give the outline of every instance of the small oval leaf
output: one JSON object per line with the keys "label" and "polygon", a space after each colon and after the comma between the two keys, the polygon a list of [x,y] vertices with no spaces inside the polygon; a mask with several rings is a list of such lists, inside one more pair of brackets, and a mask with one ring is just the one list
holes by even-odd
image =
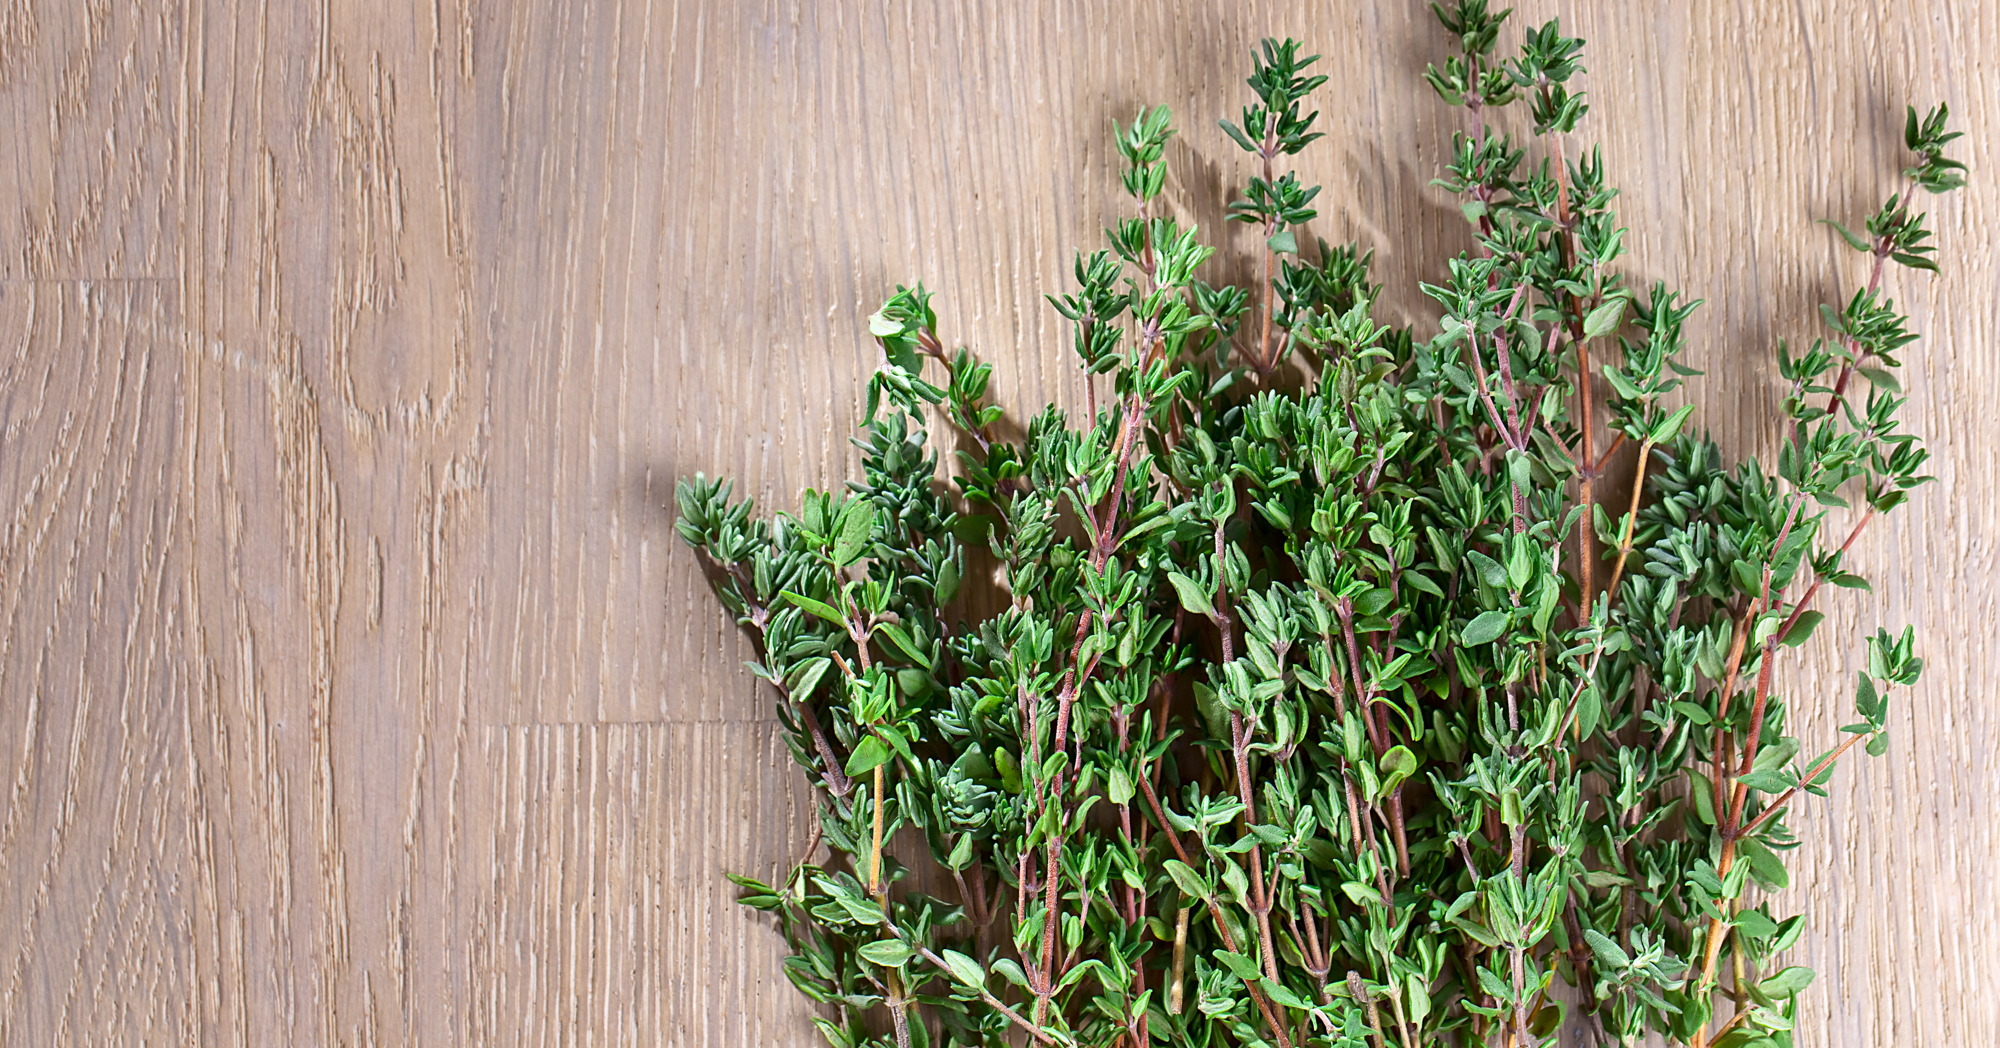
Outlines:
{"label": "small oval leaf", "polygon": [[1467,624],[1461,636],[1461,642],[1467,646],[1476,646],[1490,643],[1503,635],[1507,628],[1509,617],[1505,611],[1491,610],[1482,613]]}
{"label": "small oval leaf", "polygon": [[895,939],[885,939],[868,943],[859,947],[856,952],[869,962],[885,967],[897,967],[908,961],[915,951],[901,940]]}

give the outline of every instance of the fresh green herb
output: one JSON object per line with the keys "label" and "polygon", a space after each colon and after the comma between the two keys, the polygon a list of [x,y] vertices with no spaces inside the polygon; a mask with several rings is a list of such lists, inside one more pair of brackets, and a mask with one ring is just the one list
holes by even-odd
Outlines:
{"label": "fresh green herb", "polygon": [[[1918,681],[1911,631],[1875,634],[1853,698],[1859,718],[1834,740],[1791,735],[1797,702],[1775,688],[1778,663],[1822,624],[1821,586],[1867,589],[1844,559],[1867,525],[1925,482],[1926,451],[1898,426],[1901,356],[1916,337],[1883,289],[1885,262],[1934,271],[1929,231],[1902,192],[1845,239],[1873,263],[1866,287],[1822,311],[1829,333],[1800,353],[1778,347],[1789,428],[1774,467],[1727,461],[1678,399],[1690,302],[1674,289],[1625,283],[1623,239],[1597,150],[1564,151],[1584,116],[1582,45],[1553,22],[1528,33],[1517,58],[1496,58],[1504,14],[1460,0],[1435,9],[1457,49],[1427,81],[1469,117],[1438,186],[1458,195],[1478,242],[1421,289],[1443,307],[1435,331],[1377,323],[1367,250],[1299,240],[1317,190],[1276,167],[1317,139],[1307,97],[1322,81],[1295,42],[1265,42],[1249,82],[1254,101],[1222,132],[1260,162],[1230,217],[1259,227],[1266,280],[1254,289],[1209,286],[1198,233],[1156,213],[1172,131],[1164,107],[1115,130],[1135,213],[1109,230],[1110,250],[1077,257],[1074,289],[1054,297],[1092,388],[1085,420],[1045,407],[1017,441],[1000,436],[987,365],[946,344],[924,287],[900,288],[869,322],[888,359],[869,385],[860,479],[767,521],[701,475],[679,486],[679,529],[756,645],[795,759],[815,783],[825,863],[801,865],[775,886],[741,878],[745,903],[774,915],[792,950],[785,973],[828,1013],[816,1021],[832,1045],[1250,1045],[1305,1046],[1532,1045],[1572,1022],[1625,1045],[1655,1033],[1698,1048],[1790,1047],[1798,996],[1814,973],[1780,960],[1804,929],[1757,894],[1784,887],[1796,837],[1783,819],[1802,793],[1825,795],[1848,748],[1885,752],[1892,690]],[[1908,120],[1909,183],[1935,194],[1962,183],[1942,108]],[[994,615],[968,620],[966,543],[987,543],[1004,574]],[[955,500],[940,494],[927,417],[969,433]],[[1598,496],[1607,463],[1627,444],[1638,452],[1633,487]],[[1530,140],[1495,132],[1487,116],[1518,101],[1530,109]],[[952,899],[900,888],[916,865]],[[1567,1016],[1556,978],[1578,989],[1580,1014]],[[1610,399],[1596,406],[1583,376],[1602,376]]]}

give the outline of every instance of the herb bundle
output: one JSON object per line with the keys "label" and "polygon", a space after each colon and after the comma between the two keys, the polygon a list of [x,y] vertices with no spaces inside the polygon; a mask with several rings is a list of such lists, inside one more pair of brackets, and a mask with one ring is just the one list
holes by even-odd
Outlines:
{"label": "herb bundle", "polygon": [[[1909,187],[1843,238],[1872,263],[1866,286],[1822,311],[1828,332],[1801,353],[1778,347],[1787,429],[1775,468],[1727,459],[1672,402],[1685,378],[1683,323],[1699,304],[1664,286],[1627,287],[1617,267],[1625,246],[1597,150],[1565,152],[1589,107],[1575,87],[1582,45],[1553,22],[1527,33],[1516,57],[1495,57],[1505,13],[1460,0],[1436,10],[1456,49],[1426,80],[1469,118],[1436,185],[1459,196],[1478,243],[1422,289],[1444,313],[1434,331],[1379,324],[1365,249],[1300,241],[1318,189],[1279,169],[1317,137],[1308,95],[1323,82],[1295,42],[1266,41],[1254,60],[1250,104],[1221,130],[1261,166],[1229,213],[1261,234],[1264,282],[1251,289],[1205,284],[1198,233],[1161,214],[1170,114],[1149,108],[1115,132],[1133,208],[1051,303],[1069,323],[1091,395],[1082,421],[1049,406],[1009,441],[986,394],[992,366],[946,344],[924,287],[902,288],[869,321],[888,358],[868,387],[860,479],[767,521],[701,475],[680,484],[678,532],[696,549],[719,598],[753,637],[794,757],[814,783],[826,862],[802,864],[775,885],[740,877],[745,903],[774,915],[792,950],[786,974],[831,1012],[815,1021],[833,1046],[868,1045],[1531,1045],[1571,1027],[1628,1045],[1654,1032],[1695,1047],[1790,1046],[1797,995],[1814,973],[1781,960],[1803,926],[1758,897],[1787,883],[1788,811],[1801,794],[1823,795],[1850,747],[1883,753],[1892,691],[1918,680],[1911,631],[1869,637],[1851,723],[1832,738],[1793,735],[1794,708],[1836,699],[1778,691],[1776,668],[1822,621],[1823,588],[1868,589],[1843,561],[1866,527],[1928,478],[1921,443],[1898,429],[1900,355],[1915,336],[1884,290],[1886,264],[1935,269],[1914,192],[1959,186],[1943,109],[1908,117]],[[967,542],[989,545],[1004,578],[994,615],[966,620]],[[963,434],[957,500],[942,493],[927,418]],[[1528,142],[1487,127],[1489,111],[1520,102],[1530,111]],[[1606,489],[1607,467],[1635,450],[1633,483]]]}

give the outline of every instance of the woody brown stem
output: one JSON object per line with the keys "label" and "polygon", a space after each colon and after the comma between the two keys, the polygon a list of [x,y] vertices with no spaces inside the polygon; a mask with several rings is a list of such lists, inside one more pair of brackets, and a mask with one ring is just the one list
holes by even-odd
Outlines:
{"label": "woody brown stem", "polygon": [[1749,836],[1784,809],[1803,786],[1814,781],[1836,763],[1847,751],[1868,736],[1856,733],[1852,735],[1825,757],[1818,761],[1800,779],[1800,784],[1788,788],[1767,803],[1764,809],[1739,831],[1738,837]]}
{"label": "woody brown stem", "polygon": [[[1800,617],[1808,608],[1812,600],[1819,590],[1824,580],[1816,577],[1812,584],[1797,603],[1794,609],[1781,626],[1776,635],[1781,641],[1787,636]],[[1845,554],[1876,514],[1876,510],[1872,504],[1860,520],[1856,523],[1847,538],[1839,548],[1840,553]]]}
{"label": "woody brown stem", "polygon": [[[1142,777],[1140,781],[1142,791],[1161,829],[1179,860],[1193,870],[1198,870],[1165,816],[1150,781]],[[1261,987],[1246,979],[1243,983],[1281,1048],[1292,1048],[1290,1040],[1279,1018]],[[1235,953],[1241,953],[1233,935],[1220,915],[1220,905],[1211,894],[1205,893],[1199,897],[1214,917],[1213,924],[1226,950]]]}
{"label": "woody brown stem", "polygon": [[884,786],[884,765],[878,764],[874,770],[872,797],[874,807],[870,867],[870,891],[883,906],[886,913],[887,903],[881,875],[884,816],[883,792]]}
{"label": "woody brown stem", "polygon": [[[1270,345],[1276,305],[1276,292],[1272,282],[1277,254],[1267,243],[1264,258],[1262,293],[1266,296],[1261,325],[1258,353],[1255,366],[1260,376],[1268,376],[1276,364]],[[1276,154],[1276,127],[1279,114],[1274,111],[1268,114],[1265,134],[1259,150],[1262,166],[1264,183],[1268,188],[1272,185],[1274,169],[1272,164]],[[1266,239],[1276,234],[1280,217],[1274,214],[1265,224],[1263,234]]]}
{"label": "woody brown stem", "polygon": [[1627,517],[1622,528],[1619,543],[1619,554],[1606,589],[1606,601],[1615,600],[1616,590],[1632,547],[1631,540],[1653,442],[1649,436],[1641,445],[1636,475],[1633,483]]}

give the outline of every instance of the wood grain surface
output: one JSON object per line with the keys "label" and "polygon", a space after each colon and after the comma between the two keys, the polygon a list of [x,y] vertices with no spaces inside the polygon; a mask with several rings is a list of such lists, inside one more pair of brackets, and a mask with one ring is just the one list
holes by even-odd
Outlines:
{"label": "wood grain surface", "polygon": [[[1109,122],[1163,101],[1179,115],[1166,198],[1240,259],[1250,238],[1219,218],[1250,169],[1213,123],[1243,105],[1249,49],[1264,34],[1297,36],[1325,57],[1324,137],[1296,158],[1303,178],[1327,185],[1313,232],[1374,247],[1391,316],[1429,318],[1414,285],[1470,243],[1453,201],[1427,184],[1457,120],[1417,79],[1446,41],[1419,3],[683,3],[649,0],[0,0],[0,792],[0,1044],[747,1045],[811,1043],[805,1002],[781,979],[777,933],[732,903],[725,870],[771,874],[802,856],[810,812],[745,648],[671,531],[673,478],[697,470],[730,475],[768,507],[848,476],[864,378],[880,359],[862,320],[898,281],[936,288],[944,332],[996,363],[998,397],[1011,411],[1082,396],[1058,316],[1042,300],[1119,208]],[[1910,365],[1912,428],[1931,442],[1939,481],[1859,545],[1879,598],[1845,594],[1781,687],[1809,699],[1805,737],[1833,737],[1864,630],[1913,621],[1930,669],[1899,709],[1888,757],[1850,763],[1802,820],[1808,840],[1783,906],[1812,914],[1800,1046],[1996,1044],[1996,622],[2000,353],[1995,352],[2000,10],[1975,0],[1521,3],[1513,29],[1557,15],[1588,40],[1584,141],[1600,140],[1630,233],[1629,275],[1666,279],[1709,303],[1692,322],[1700,417],[1732,451],[1769,455],[1776,437],[1774,344],[1813,336],[1816,308],[1865,280],[1864,263],[1814,219],[1858,220],[1896,185],[1903,103],[1950,102],[1974,180],[1933,207],[1945,272],[1890,277],[1925,341]]]}

